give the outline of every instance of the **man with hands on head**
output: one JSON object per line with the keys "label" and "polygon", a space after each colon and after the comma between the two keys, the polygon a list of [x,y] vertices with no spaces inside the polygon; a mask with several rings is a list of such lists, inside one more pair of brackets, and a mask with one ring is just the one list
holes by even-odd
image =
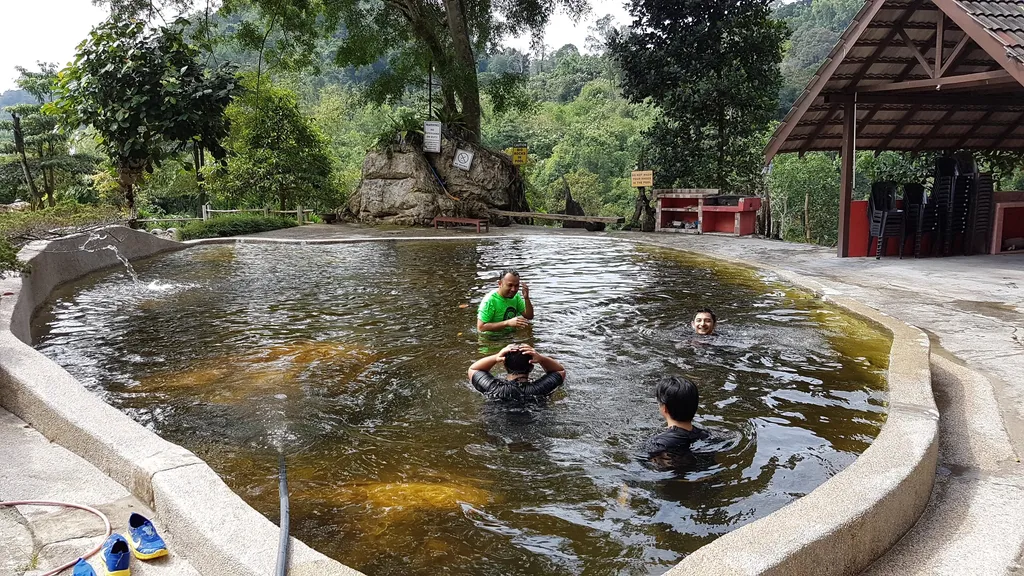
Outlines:
{"label": "man with hands on head", "polygon": [[499,279],[498,288],[488,293],[481,302],[478,311],[477,328],[479,332],[492,332],[507,329],[517,329],[526,327],[534,317],[534,312],[527,284],[520,281],[520,276],[517,270],[511,268],[503,271]]}
{"label": "man with hands on head", "polygon": [[[513,400],[547,396],[554,392],[565,380],[565,369],[561,364],[552,358],[537,353],[532,347],[522,344],[510,344],[496,354],[479,359],[470,366],[467,374],[470,381],[478,391],[490,397],[507,400]],[[497,363],[504,363],[507,374],[504,379],[495,377],[490,372]],[[535,380],[529,380],[529,374],[537,364],[545,371],[544,375]]]}

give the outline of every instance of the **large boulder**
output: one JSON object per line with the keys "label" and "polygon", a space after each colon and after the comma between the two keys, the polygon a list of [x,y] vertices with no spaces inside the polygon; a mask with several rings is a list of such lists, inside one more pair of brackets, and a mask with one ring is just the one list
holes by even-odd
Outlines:
{"label": "large boulder", "polygon": [[[426,225],[437,215],[483,218],[488,218],[496,224],[508,224],[508,219],[491,216],[488,210],[493,209],[528,211],[522,177],[507,155],[465,142],[446,133],[442,141],[442,153],[424,153],[419,142],[396,144],[384,150],[371,150],[364,160],[360,186],[350,199],[347,208],[350,217],[365,223],[385,223],[407,225]],[[459,148],[473,151],[474,155],[470,170],[463,170],[452,165]]]}

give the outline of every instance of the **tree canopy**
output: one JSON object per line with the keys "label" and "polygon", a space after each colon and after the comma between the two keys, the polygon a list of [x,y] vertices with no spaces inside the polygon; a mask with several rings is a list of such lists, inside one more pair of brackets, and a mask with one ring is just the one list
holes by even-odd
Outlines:
{"label": "tree canopy", "polygon": [[51,104],[51,110],[62,116],[64,127],[92,126],[98,136],[97,141],[117,171],[121,190],[129,210],[134,210],[134,188],[144,171],[151,171],[170,151],[179,151],[193,145],[207,149],[219,160],[227,154],[220,142],[229,129],[222,113],[239,89],[231,67],[207,69],[199,61],[197,49],[186,42],[182,32],[185,22],[150,30],[140,21],[114,17],[93,29],[89,37],[80,47],[74,63],[60,73],[58,88],[59,99]]}
{"label": "tree canopy", "polygon": [[716,187],[727,190],[748,189],[760,167],[755,151],[776,110],[781,77],[779,71],[787,25],[771,17],[771,0],[635,0],[629,9],[634,18],[631,31],[612,37],[610,48],[623,70],[622,92],[634,102],[649,100],[659,107],[660,117],[648,133],[650,162],[656,173],[656,184],[664,186]]}

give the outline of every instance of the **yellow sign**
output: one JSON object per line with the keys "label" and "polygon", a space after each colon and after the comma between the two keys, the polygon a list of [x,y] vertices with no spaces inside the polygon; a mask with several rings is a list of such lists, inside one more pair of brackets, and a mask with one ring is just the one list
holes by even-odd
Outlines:
{"label": "yellow sign", "polygon": [[528,162],[528,148],[525,146],[516,146],[511,149],[512,153],[511,152],[512,160],[514,165],[526,165]]}
{"label": "yellow sign", "polygon": [[653,186],[653,171],[649,170],[644,171],[631,171],[631,187],[649,187]]}

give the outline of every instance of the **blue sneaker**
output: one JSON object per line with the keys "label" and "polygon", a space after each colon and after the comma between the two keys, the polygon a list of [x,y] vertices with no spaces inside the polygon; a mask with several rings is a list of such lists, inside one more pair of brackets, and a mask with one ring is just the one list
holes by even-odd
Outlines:
{"label": "blue sneaker", "polygon": [[106,576],[130,576],[129,564],[131,558],[131,554],[128,543],[124,537],[119,534],[112,534],[104,543],[102,549],[103,560]]}
{"label": "blue sneaker", "polygon": [[129,520],[128,534],[130,547],[135,557],[141,560],[147,560],[167,555],[168,552],[164,541],[157,533],[152,523],[145,517],[136,513],[131,513]]}
{"label": "blue sneaker", "polygon": [[94,570],[83,558],[79,558],[76,564],[73,565],[73,576],[97,576]]}

